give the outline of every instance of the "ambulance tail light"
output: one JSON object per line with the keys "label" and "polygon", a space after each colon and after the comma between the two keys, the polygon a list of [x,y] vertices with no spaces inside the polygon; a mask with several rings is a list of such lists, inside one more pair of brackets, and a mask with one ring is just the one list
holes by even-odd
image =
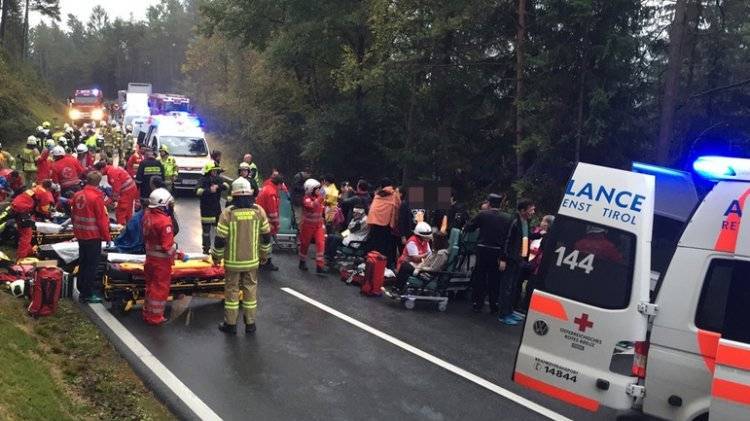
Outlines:
{"label": "ambulance tail light", "polygon": [[649,341],[639,341],[635,342],[634,349],[634,356],[632,366],[632,375],[642,379],[644,379],[646,375],[646,368],[647,358],[649,347]]}

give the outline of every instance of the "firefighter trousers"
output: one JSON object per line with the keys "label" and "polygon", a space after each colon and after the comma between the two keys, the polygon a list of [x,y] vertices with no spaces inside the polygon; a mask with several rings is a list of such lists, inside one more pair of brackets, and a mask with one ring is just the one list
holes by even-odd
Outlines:
{"label": "firefighter trousers", "polygon": [[218,217],[201,217],[202,231],[202,248],[204,253],[208,253],[211,248],[212,244],[212,233],[215,237],[215,230],[217,223]]}
{"label": "firefighter trousers", "polygon": [[315,241],[316,253],[316,266],[320,268],[324,267],[325,239],[325,229],[322,223],[313,225],[302,223],[299,235],[299,257],[300,261],[306,261],[310,245],[313,240]]}
{"label": "firefighter trousers", "polygon": [[171,278],[172,263],[172,259],[159,258],[147,256],[144,266],[145,284],[145,299],[143,307],[143,317],[145,322],[149,324],[159,324],[165,321],[164,314],[165,306],[169,295]]}
{"label": "firefighter trousers", "polygon": [[132,216],[134,212],[135,202],[139,198],[139,194],[137,189],[133,189],[130,191],[123,193],[117,203],[115,210],[115,215],[117,224],[125,225]]}
{"label": "firefighter trousers", "polygon": [[[257,308],[257,268],[246,271],[236,271],[226,270],[225,281],[225,314],[224,318],[227,325],[236,325],[241,308],[244,319],[246,325],[254,324],[255,320]],[[240,290],[242,293],[242,299],[240,302]]]}

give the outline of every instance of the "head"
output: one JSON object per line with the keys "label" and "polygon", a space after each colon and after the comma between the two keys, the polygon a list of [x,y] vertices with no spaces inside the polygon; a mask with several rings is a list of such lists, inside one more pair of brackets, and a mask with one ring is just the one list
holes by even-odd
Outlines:
{"label": "head", "polygon": [[65,155],[65,150],[62,146],[58,145],[53,148],[51,152],[52,155],[54,160],[58,160],[64,157]]}
{"label": "head", "polygon": [[311,179],[307,179],[304,183],[304,187],[305,193],[307,195],[316,195],[319,190],[321,186],[320,182],[314,179],[310,178]]}
{"label": "head", "polygon": [[242,177],[239,177],[231,183],[231,194],[233,198],[240,198],[244,197],[246,198],[253,197],[255,193],[249,180]]}
{"label": "head", "polygon": [[248,164],[252,163],[253,159],[253,155],[249,153],[248,153],[243,156],[243,162]]}
{"label": "head", "polygon": [[150,187],[152,191],[159,188],[166,188],[166,185],[163,179],[159,176],[154,176],[150,178],[149,183]]}
{"label": "head", "polygon": [[151,192],[148,201],[148,207],[153,209],[154,208],[158,208],[166,211],[174,200],[170,192],[163,188],[157,188]]}
{"label": "head", "polygon": [[332,175],[328,174],[323,177],[322,182],[324,186],[327,186],[335,183],[334,177]]}
{"label": "head", "polygon": [[528,199],[519,199],[517,206],[517,210],[522,219],[528,220],[532,218],[535,214],[535,206],[534,202]]}
{"label": "head", "polygon": [[390,178],[386,177],[385,177],[381,179],[380,184],[380,188],[382,189],[388,187],[393,187],[393,182]]}
{"label": "head", "polygon": [[107,175],[108,169],[108,165],[106,161],[102,160],[99,161],[94,164],[94,168],[98,171],[103,175]]}
{"label": "head", "polygon": [[142,153],[145,159],[146,158],[154,158],[154,153],[152,149],[148,148],[143,148]]}
{"label": "head", "polygon": [[414,230],[414,234],[421,238],[425,240],[433,240],[432,227],[428,223],[424,222],[418,222]]}
{"label": "head", "polygon": [[277,171],[277,173],[271,176],[271,183],[277,186],[281,185],[283,182],[283,178]]}
{"label": "head", "polygon": [[408,189],[407,187],[402,185],[402,186],[397,187],[396,191],[402,201],[406,201],[408,198]]}
{"label": "head", "polygon": [[364,208],[363,208],[356,207],[352,209],[352,217],[354,220],[358,220],[363,218],[366,214],[366,212]]}
{"label": "head", "polygon": [[247,178],[251,176],[251,167],[248,163],[243,161],[239,166],[238,171],[238,175],[241,177]]}
{"label": "head", "polygon": [[362,193],[366,193],[370,191],[370,185],[366,180],[362,179],[361,179],[357,182],[356,191]]}
{"label": "head", "polygon": [[501,207],[503,198],[502,195],[493,193],[489,194],[486,200],[488,207],[492,209],[498,209]]}
{"label": "head", "polygon": [[46,190],[51,191],[53,186],[53,184],[51,180],[49,179],[47,179],[42,182],[42,187]]}
{"label": "head", "polygon": [[98,187],[100,184],[102,178],[102,174],[100,172],[96,171],[92,171],[87,174],[86,180],[86,184],[90,186],[93,186]]}
{"label": "head", "polygon": [[219,150],[213,150],[211,154],[211,159],[215,161],[216,163],[220,163],[222,155],[222,152]]}
{"label": "head", "polygon": [[168,148],[166,145],[162,145],[159,149],[159,154],[161,158],[166,158],[169,154]]}
{"label": "head", "polygon": [[550,229],[553,224],[555,219],[555,215],[545,215],[542,219],[540,223],[540,228],[541,230],[546,232]]}
{"label": "head", "polygon": [[79,158],[86,155],[88,152],[88,148],[85,144],[81,143],[76,148],[76,152],[79,157]]}

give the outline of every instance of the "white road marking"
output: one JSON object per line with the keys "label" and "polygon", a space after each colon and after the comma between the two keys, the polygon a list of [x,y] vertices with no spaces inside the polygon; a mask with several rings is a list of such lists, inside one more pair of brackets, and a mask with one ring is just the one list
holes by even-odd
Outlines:
{"label": "white road marking", "polygon": [[155,375],[186,405],[202,420],[223,420],[199,398],[166,367],[129,331],[101,304],[88,304],[94,312],[112,331],[146,366]]}
{"label": "white road marking", "polygon": [[525,407],[543,416],[556,421],[571,421],[570,419],[562,415],[495,384],[485,379],[471,373],[459,367],[396,338],[338,311],[307,296],[291,288],[282,286],[281,290],[326,312],[373,335],[455,374],[507,399]]}

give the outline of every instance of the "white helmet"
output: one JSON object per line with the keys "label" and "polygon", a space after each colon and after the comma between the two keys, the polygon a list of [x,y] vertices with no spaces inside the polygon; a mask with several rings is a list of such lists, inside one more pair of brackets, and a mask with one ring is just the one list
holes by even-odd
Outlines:
{"label": "white helmet", "polygon": [[88,151],[88,147],[84,144],[79,144],[76,148],[76,152],[80,154],[83,153],[87,153]]}
{"label": "white helmet", "polygon": [[150,193],[149,200],[149,208],[166,207],[174,201],[172,196],[169,191],[164,188],[157,188]]}
{"label": "white helmet", "polygon": [[253,196],[254,194],[250,181],[243,177],[239,177],[231,183],[231,192],[232,196]]}
{"label": "white helmet", "polygon": [[9,288],[11,293],[14,297],[21,297],[24,295],[25,287],[25,281],[20,279],[14,281],[9,284]]}
{"label": "white helmet", "polygon": [[48,139],[45,143],[47,148],[50,149],[54,148],[56,144],[54,140],[52,139]]}
{"label": "white helmet", "polygon": [[320,187],[321,186],[320,182],[314,179],[310,178],[311,179],[307,179],[304,183],[304,189],[306,194],[311,194],[315,189]]}
{"label": "white helmet", "polygon": [[432,237],[432,227],[426,222],[419,222],[416,226],[413,233],[421,237],[431,239]]}
{"label": "white helmet", "polygon": [[37,138],[34,136],[32,135],[27,138],[27,145],[36,145],[37,143]]}
{"label": "white helmet", "polygon": [[63,126],[64,130],[72,129],[72,128],[66,121]]}
{"label": "white helmet", "polygon": [[59,145],[53,148],[51,152],[54,158],[55,157],[65,156],[65,151],[63,147]]}
{"label": "white helmet", "polygon": [[37,132],[41,132],[45,129],[41,126],[37,126],[36,130]]}

